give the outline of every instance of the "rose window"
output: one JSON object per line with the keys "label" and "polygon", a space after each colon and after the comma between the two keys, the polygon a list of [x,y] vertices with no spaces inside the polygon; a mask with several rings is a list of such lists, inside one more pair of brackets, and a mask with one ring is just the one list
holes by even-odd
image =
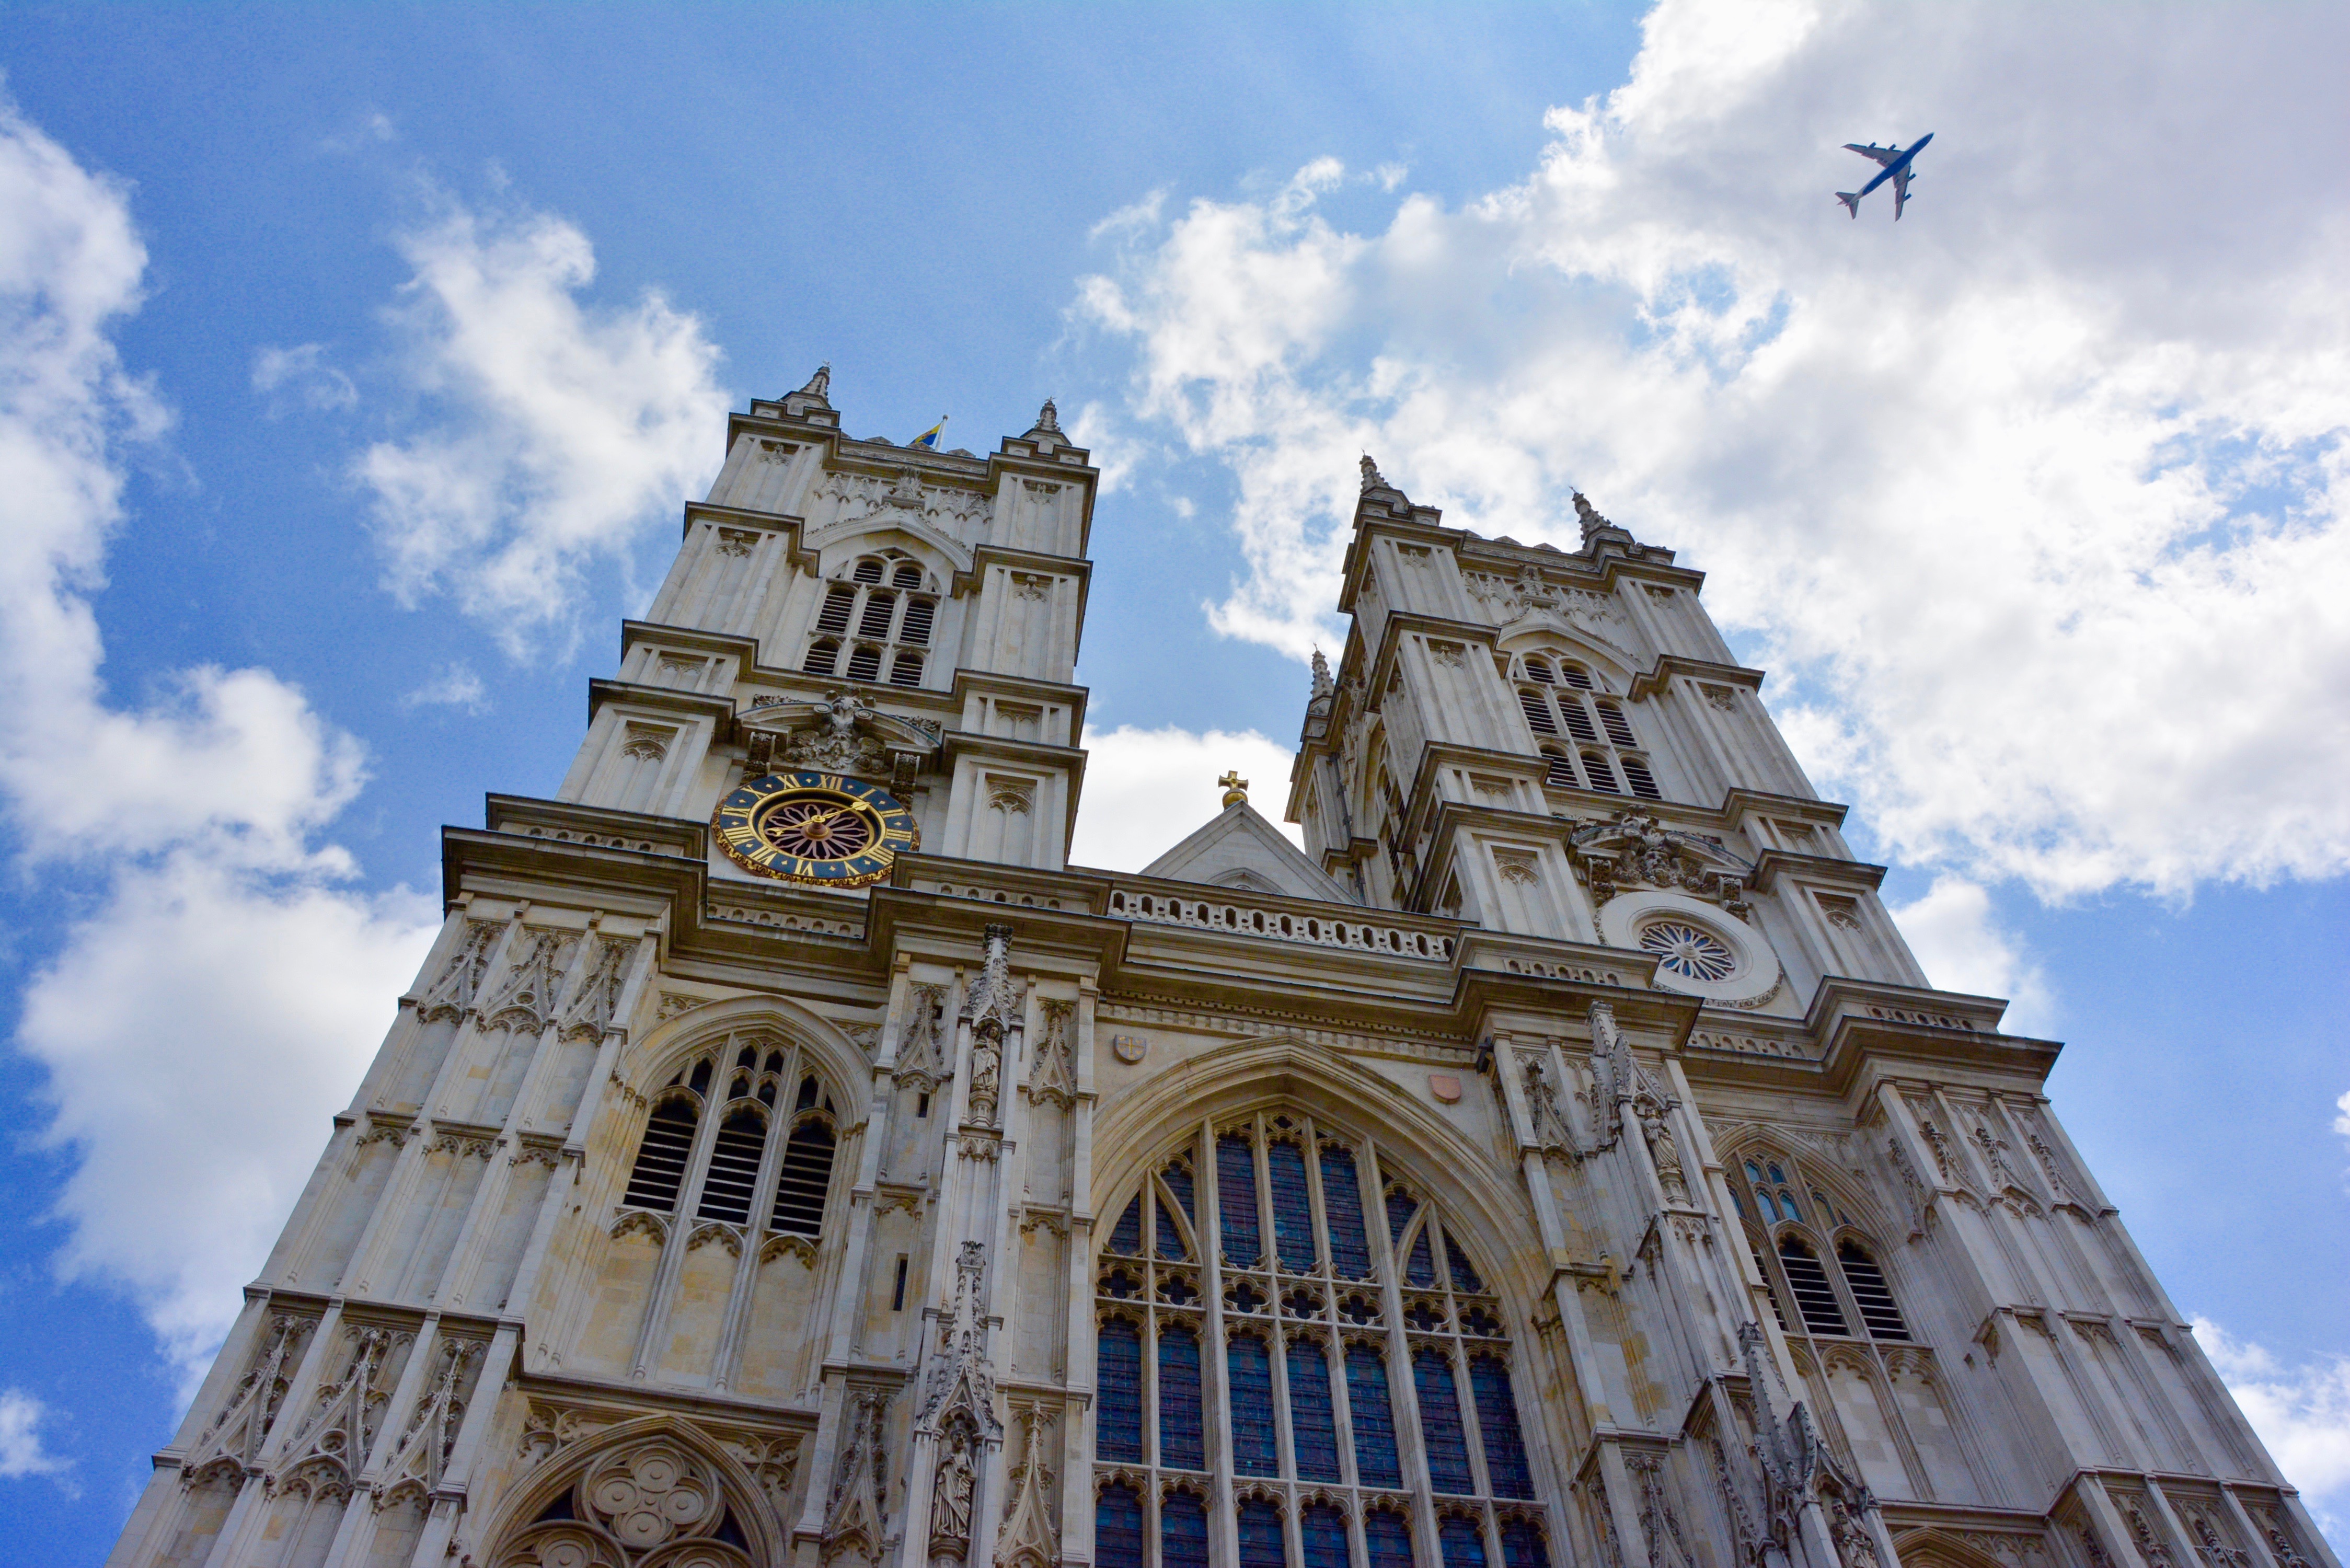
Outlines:
{"label": "rose window", "polygon": [[1666,920],[1650,923],[1641,932],[1638,943],[1642,950],[1657,956],[1662,969],[1687,979],[1713,983],[1731,978],[1737,967],[1735,954],[1718,936],[1690,922]]}

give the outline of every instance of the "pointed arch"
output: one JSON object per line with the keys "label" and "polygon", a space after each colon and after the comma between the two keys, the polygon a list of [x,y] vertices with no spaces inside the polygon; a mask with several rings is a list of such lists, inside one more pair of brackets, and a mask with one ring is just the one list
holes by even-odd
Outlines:
{"label": "pointed arch", "polygon": [[[491,1546],[476,1559],[495,1568],[534,1562],[525,1552],[533,1532],[560,1524],[565,1501],[604,1460],[666,1452],[685,1462],[691,1480],[715,1485],[723,1510],[680,1531],[724,1544],[728,1519],[741,1537],[739,1551],[754,1568],[784,1568],[789,1562],[786,1532],[773,1503],[753,1474],[712,1435],[690,1420],[668,1414],[626,1420],[553,1450],[500,1501],[479,1538]],[[570,1511],[579,1530],[606,1532],[595,1505],[580,1508],[575,1500]],[[632,1565],[639,1558],[623,1552],[617,1560]],[[644,1543],[658,1549],[666,1538]]]}
{"label": "pointed arch", "polygon": [[1496,650],[1514,659],[1529,654],[1555,657],[1562,654],[1590,665],[1595,674],[1605,674],[1604,685],[1610,693],[1619,696],[1627,691],[1638,670],[1625,650],[1550,611],[1537,608],[1510,626],[1495,641]]}

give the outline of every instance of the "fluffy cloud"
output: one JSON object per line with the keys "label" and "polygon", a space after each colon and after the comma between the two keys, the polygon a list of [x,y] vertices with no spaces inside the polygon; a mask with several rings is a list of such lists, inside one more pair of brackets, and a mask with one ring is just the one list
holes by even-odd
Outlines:
{"label": "fluffy cloud", "polygon": [[2002,1027],[2026,1034],[2044,1032],[2052,1025],[2052,999],[2043,971],[2027,961],[2016,939],[1998,926],[1988,892],[1981,885],[1948,874],[1936,878],[1928,892],[1911,903],[1888,909],[1929,981],[1943,990],[2011,999]]}
{"label": "fluffy cloud", "polygon": [[[1074,316],[1132,351],[1125,423],[1227,466],[1247,578],[1212,614],[1219,628],[1303,655],[1326,630],[1360,451],[1455,524],[1574,546],[1568,490],[1711,572],[1711,606],[1773,664],[1782,716],[1823,782],[1857,800],[1895,854],[2060,896],[2125,883],[2177,894],[2205,879],[2332,875],[2350,862],[2350,536],[2340,506],[2350,454],[2350,307],[2334,275],[2350,235],[2350,199],[2273,151],[2332,140],[2330,67],[2350,45],[2350,16],[2323,9],[2015,11],[1992,5],[1890,9],[1834,1],[1666,0],[1651,12],[1630,80],[1606,99],[1550,113],[1550,141],[1523,182],[1452,208],[1408,192],[1379,234],[1347,233],[1315,206],[1340,172],[1324,160],[1267,201],[1199,201],[1155,225],[1147,206],[1120,218],[1118,265],[1080,285]],[[1932,130],[1915,203],[1897,229],[1883,192],[1849,222],[1828,192],[1872,171],[1838,143]]]}
{"label": "fluffy cloud", "polygon": [[618,561],[715,473],[728,398],[712,379],[719,354],[698,321],[650,292],[629,308],[586,308],[577,296],[595,277],[593,247],[577,226],[544,213],[483,216],[444,201],[435,220],[400,237],[400,249],[414,271],[392,316],[404,341],[403,372],[427,410],[420,426],[367,449],[354,467],[371,501],[393,590],[410,601],[444,590],[518,654],[544,632],[569,628],[584,571],[598,561]]}
{"label": "fluffy cloud", "polygon": [[1295,842],[1300,830],[1278,821],[1288,785],[1292,750],[1253,731],[1194,732],[1173,727],[1150,730],[1122,726],[1105,732],[1089,732],[1085,740],[1088,755],[1071,854],[1072,865],[1136,872],[1219,813],[1222,791],[1212,782],[1234,768],[1252,784],[1253,804]]}
{"label": "fluffy cloud", "polygon": [[[196,1366],[231,1319],[273,1228],[314,1162],[338,1096],[348,1095],[384,1022],[382,1005],[421,962],[437,911],[412,896],[365,898],[347,890],[350,857],[317,836],[362,784],[361,748],[314,713],[299,691],[265,670],[183,670],[145,708],[114,705],[102,680],[103,646],[89,601],[123,511],[123,448],[166,428],[165,409],[121,368],[109,331],[138,305],[145,257],[120,187],[88,171],[8,105],[0,104],[0,809],[31,874],[65,873],[96,895],[26,989],[16,1046],[44,1069],[49,1144],[69,1150],[71,1168],[57,1208],[67,1232],[59,1271],[128,1289],[182,1368]],[[38,1456],[36,1404],[0,1405],[0,1456]]]}
{"label": "fluffy cloud", "polygon": [[2197,1339],[2288,1480],[2297,1487],[2331,1537],[2340,1538],[2350,1511],[2350,1357],[2334,1357],[2289,1368],[2259,1344],[2236,1340],[2212,1321],[2197,1315],[2192,1324]]}
{"label": "fluffy cloud", "polygon": [[439,706],[456,707],[473,716],[487,711],[491,705],[482,678],[466,664],[461,661],[444,665],[426,682],[400,697],[399,706],[404,711],[412,711],[420,707]]}
{"label": "fluffy cloud", "polygon": [[48,1451],[40,1428],[48,1413],[44,1401],[14,1388],[0,1391],[0,1479],[63,1475],[70,1462]]}
{"label": "fluffy cloud", "polygon": [[265,398],[267,416],[276,420],[296,406],[315,411],[334,411],[355,407],[359,396],[351,378],[326,361],[326,345],[309,342],[288,349],[267,345],[256,350],[250,381],[255,393]]}

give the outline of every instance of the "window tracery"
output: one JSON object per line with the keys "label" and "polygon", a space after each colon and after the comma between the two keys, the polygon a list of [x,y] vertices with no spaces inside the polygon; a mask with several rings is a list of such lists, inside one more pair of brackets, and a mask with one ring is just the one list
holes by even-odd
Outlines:
{"label": "window tracery", "polygon": [[882,681],[899,686],[920,686],[940,600],[931,576],[920,563],[894,550],[856,559],[843,579],[827,584],[801,668],[806,672],[865,681]]}
{"label": "window tracery", "polygon": [[[1383,1178],[1374,1145],[1295,1110],[1274,1109],[1196,1135],[1146,1176],[1110,1223],[1097,1264],[1097,1518],[1100,1568],[1208,1568],[1207,1496],[1230,1495],[1239,1568],[1414,1568],[1412,1511],[1440,1497],[1450,1512],[1424,1527],[1446,1543],[1441,1568],[1548,1568],[1502,1311],[1477,1262],[1435,1207],[1402,1181]],[[1404,1422],[1417,1423],[1418,1442],[1398,1440]]]}
{"label": "window tracery", "polygon": [[[755,1221],[770,1233],[819,1240],[831,1185],[837,1135],[835,1104],[818,1074],[798,1048],[771,1034],[727,1035],[684,1065],[656,1093],[620,1201],[619,1224],[629,1224],[633,1215],[690,1216],[749,1233]],[[787,1113],[777,1109],[787,1090],[793,1102]]]}
{"label": "window tracery", "polygon": [[[1580,788],[1652,800],[1662,799],[1651,768],[1619,701],[1611,695],[1586,664],[1554,654],[1528,653],[1519,659],[1517,701],[1546,764],[1545,785],[1555,788]],[[1543,744],[1549,738],[1570,743]]]}

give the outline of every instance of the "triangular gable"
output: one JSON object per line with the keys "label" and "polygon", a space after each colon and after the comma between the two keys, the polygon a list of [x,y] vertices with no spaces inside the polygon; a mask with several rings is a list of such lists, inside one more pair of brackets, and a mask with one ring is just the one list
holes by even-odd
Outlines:
{"label": "triangular gable", "polygon": [[1234,888],[1329,902],[1354,903],[1343,886],[1310,861],[1275,826],[1244,801],[1230,806],[1143,869],[1144,876]]}

